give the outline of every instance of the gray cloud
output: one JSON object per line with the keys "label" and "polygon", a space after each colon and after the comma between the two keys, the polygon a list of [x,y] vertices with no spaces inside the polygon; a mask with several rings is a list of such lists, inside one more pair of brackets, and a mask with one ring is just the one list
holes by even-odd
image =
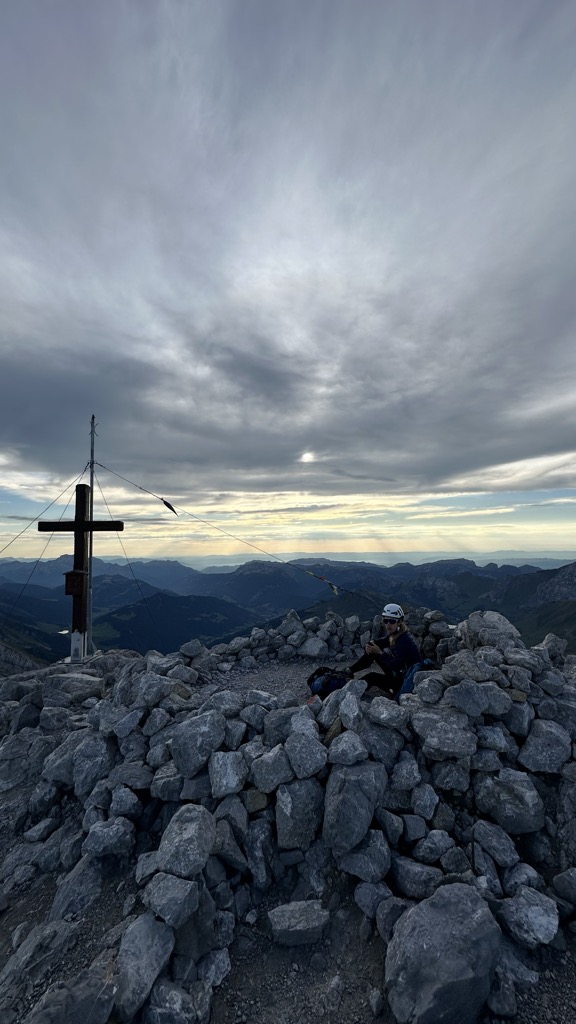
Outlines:
{"label": "gray cloud", "polygon": [[[410,0],[398,6],[367,0],[361,6],[338,0],[289,3],[127,0],[123,3],[21,0],[0,10],[0,135],[5,153],[0,173],[0,442],[20,472],[46,471],[61,480],[79,471],[86,456],[89,416],[97,414],[101,462],[156,491],[215,502],[236,491],[335,494],[438,491],[478,488],[478,474],[522,460],[566,456],[569,466],[549,479],[557,486],[574,486],[575,378],[574,220],[576,143],[570,128],[576,93],[572,0],[502,5],[498,0]],[[315,453],[315,462],[298,461],[305,451]],[[539,485],[538,466],[527,481]]]}

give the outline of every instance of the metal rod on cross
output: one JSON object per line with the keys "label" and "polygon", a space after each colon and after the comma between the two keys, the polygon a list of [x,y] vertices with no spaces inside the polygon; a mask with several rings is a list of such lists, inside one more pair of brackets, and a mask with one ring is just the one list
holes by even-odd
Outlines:
{"label": "metal rod on cross", "polygon": [[66,573],[65,593],[73,597],[71,641],[71,662],[81,661],[87,654],[88,581],[91,556],[91,547],[89,540],[94,532],[111,531],[124,531],[124,522],[119,520],[97,521],[90,518],[91,500],[91,489],[88,485],[80,484],[76,486],[76,498],[75,517],[73,521],[38,521],[39,532],[72,532],[74,536],[74,554],[73,569]]}
{"label": "metal rod on cross", "polygon": [[[93,610],[93,534],[91,531],[88,536],[88,543],[89,547],[88,554],[87,627],[86,642],[86,654],[93,654],[92,628]],[[91,418],[91,444],[89,470],[89,483],[90,491],[88,520],[93,521],[94,483],[94,453],[96,428],[96,423],[94,413]]]}

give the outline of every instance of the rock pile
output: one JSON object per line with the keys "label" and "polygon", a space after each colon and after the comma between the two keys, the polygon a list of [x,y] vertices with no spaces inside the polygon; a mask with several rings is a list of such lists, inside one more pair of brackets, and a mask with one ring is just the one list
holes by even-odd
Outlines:
{"label": "rock pile", "polygon": [[277,630],[259,631],[208,651],[193,640],[172,656],[116,651],[77,666],[63,664],[7,678],[0,685],[0,793],[27,794],[16,824],[20,839],[2,861],[0,907],[6,907],[41,872],[59,876],[48,916],[18,943],[0,975],[0,1011],[3,1024],[15,1024],[32,986],[47,979],[101,892],[107,872],[120,865],[139,887],[139,898],[98,949],[90,967],[65,985],[51,985],[25,1018],[26,1023],[136,1021],[146,1024],[192,1024],[209,1020],[212,993],[230,970],[229,949],[237,921],[249,920],[277,882],[291,897],[269,912],[271,936],[281,944],[313,943],[322,936],[330,916],[324,905],[336,872],[356,878],[356,902],[383,940],[383,986],[398,1023],[475,1022],[485,1003],[499,1017],[515,1015],[517,991],[537,981],[521,953],[551,943],[560,949],[576,915],[576,686],[564,642],[552,635],[528,650],[514,627],[496,612],[476,612],[453,630],[439,612],[419,612],[413,625],[426,655],[436,657],[438,670],[417,673],[414,690],[397,704],[379,696],[367,700],[364,681],[354,680],[322,702],[317,696],[305,705],[255,689],[243,694],[226,685],[226,677],[238,662],[248,671],[272,659],[340,660],[355,658],[375,627],[354,617],[302,621],[292,612]]}

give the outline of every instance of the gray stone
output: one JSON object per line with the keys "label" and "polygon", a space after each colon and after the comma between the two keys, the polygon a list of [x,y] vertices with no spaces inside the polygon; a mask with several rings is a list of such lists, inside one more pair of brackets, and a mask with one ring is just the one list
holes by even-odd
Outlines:
{"label": "gray stone", "polygon": [[309,900],[304,902],[297,901],[277,907],[267,913],[271,925],[273,940],[282,945],[292,946],[312,944],[320,941],[330,918],[329,912],[323,909],[319,900]]}
{"label": "gray stone", "polygon": [[236,751],[244,740],[247,730],[247,724],[239,719],[227,719],[224,744],[231,751]]}
{"label": "gray stone", "polygon": [[458,683],[463,680],[471,680],[477,682],[484,682],[491,679],[491,666],[477,657],[470,650],[462,650],[448,657],[442,667],[442,673],[446,681],[453,683]]}
{"label": "gray stone", "polygon": [[229,954],[227,949],[218,949],[209,952],[202,958],[198,965],[198,977],[200,981],[206,982],[213,988],[218,987],[230,972],[231,968],[231,963]]}
{"label": "gray stone", "polygon": [[438,709],[432,708],[415,712],[412,716],[412,727],[423,742],[423,751],[426,756],[434,760],[444,761],[450,758],[461,758],[472,754],[476,751],[477,743],[477,736],[468,729],[468,716],[450,708]]}
{"label": "gray stone", "polygon": [[514,897],[502,901],[499,907],[499,919],[516,942],[530,949],[535,949],[538,945],[550,943],[554,938],[558,930],[559,919],[557,905],[552,899],[532,888],[521,886]]}
{"label": "gray stone", "polygon": [[226,727],[226,718],[218,711],[211,711],[193,718],[188,718],[183,722],[176,726],[172,741],[172,755],[179,772],[186,778],[193,778],[196,773],[207,764],[211,754],[223,744]]}
{"label": "gray stone", "polygon": [[156,854],[156,861],[158,870],[190,880],[203,869],[213,848],[216,836],[216,824],[212,815],[201,805],[188,804],[181,807],[171,819],[163,834],[159,848]]}
{"label": "gray stone", "polygon": [[375,723],[399,731],[404,735],[408,723],[409,715],[408,710],[385,697],[375,697],[370,703],[367,712],[369,718]]}
{"label": "gray stone", "polygon": [[254,884],[260,891],[264,892],[270,887],[272,880],[271,865],[274,854],[274,844],[272,838],[272,828],[267,820],[258,819],[250,823],[244,843],[244,848],[249,869],[252,875]]}
{"label": "gray stone", "polygon": [[96,822],[91,828],[82,846],[82,853],[91,857],[99,858],[111,856],[122,858],[129,856],[133,849],[135,838],[134,824],[126,818],[119,817],[105,821]]}
{"label": "gray stone", "polygon": [[295,775],[299,779],[307,778],[319,772],[325,766],[328,756],[327,748],[314,736],[303,732],[294,732],[289,735],[284,744],[284,749]]}
{"label": "gray stone", "polygon": [[510,868],[519,862],[520,858],[513,842],[504,830],[498,825],[480,820],[474,824],[472,832],[475,839],[500,867]]}
{"label": "gray stone", "polygon": [[414,842],[424,837],[427,831],[426,824],[423,818],[418,815],[410,814],[404,814],[402,817],[404,825],[404,839],[408,842]]}
{"label": "gray stone", "polygon": [[396,763],[398,755],[402,749],[405,741],[402,733],[394,728],[378,725],[366,719],[358,727],[356,731],[372,758],[385,766],[388,770],[392,771]]}
{"label": "gray stone", "polygon": [[[198,802],[211,797],[212,792],[209,774],[207,769],[202,769],[197,775],[190,779],[184,779],[181,787],[180,798],[182,801],[189,800]],[[180,777],[176,771],[176,773],[180,779]]]}
{"label": "gray stone", "polygon": [[170,694],[174,683],[165,677],[155,672],[151,671],[145,673],[139,677],[133,693],[133,702],[139,707],[144,707],[151,708],[158,704],[166,697]]}
{"label": "gray stone", "polygon": [[315,637],[310,637],[298,648],[298,653],[299,657],[303,657],[320,661],[329,657],[329,649],[326,642]]}
{"label": "gray stone", "polygon": [[390,874],[396,888],[401,895],[411,898],[421,900],[431,896],[440,884],[443,878],[443,872],[437,868],[413,861],[411,858],[393,855],[391,865]]}
{"label": "gray stone", "polygon": [[544,825],[544,806],[532,782],[526,774],[509,768],[502,768],[497,778],[489,777],[481,778],[476,788],[476,803],[481,813],[487,814],[510,835],[516,835],[540,831]]}
{"label": "gray stone", "polygon": [[216,799],[220,799],[228,795],[238,793],[243,787],[248,775],[248,766],[241,751],[235,751],[229,752],[217,751],[211,754],[208,764],[208,768],[212,790],[212,796]]}
{"label": "gray stone", "polygon": [[113,730],[116,736],[120,739],[124,739],[132,732],[136,730],[145,714],[145,710],[141,708],[137,708],[128,712],[114,724]]}
{"label": "gray stone", "polygon": [[473,681],[464,679],[463,681],[447,688],[443,698],[443,703],[448,706],[453,707],[464,712],[470,717],[474,718],[482,714],[488,706],[489,702],[488,696],[483,685]]}
{"label": "gray stone", "polygon": [[181,654],[185,655],[187,657],[192,658],[196,657],[204,651],[204,647],[198,639],[193,639],[183,644],[179,649]]}
{"label": "gray stone", "polygon": [[355,729],[361,720],[362,716],[362,711],[358,697],[351,692],[347,692],[343,700],[340,705],[339,712],[339,716],[345,729],[351,730]]}
{"label": "gray stone", "polygon": [[414,813],[428,821],[433,817],[439,802],[439,798],[434,789],[430,784],[421,782],[412,790],[411,799],[411,807]]}
{"label": "gray stone", "polygon": [[389,843],[392,847],[396,847],[404,831],[404,820],[399,816],[382,807],[377,807],[374,812],[374,816],[382,829]]}
{"label": "gray stone", "polygon": [[440,860],[443,855],[454,845],[454,840],[444,830],[431,830],[426,837],[420,840],[412,850],[412,856],[417,860],[427,864],[433,864]]}
{"label": "gray stone", "polygon": [[237,871],[245,871],[247,867],[247,862],[237,842],[232,828],[227,820],[221,819],[216,822],[216,837],[214,851],[217,855],[219,859]]}
{"label": "gray stone", "polygon": [[393,787],[398,789],[413,790],[421,780],[421,773],[415,758],[411,755],[404,756],[403,753],[394,768],[391,777],[390,782]]}
{"label": "gray stone", "polygon": [[387,948],[385,978],[389,1003],[398,1024],[433,1024],[472,1024],[478,1019],[482,1007],[489,993],[493,967],[498,954],[500,931],[485,902],[471,887],[457,883],[440,887],[433,896],[402,915],[397,923]]}
{"label": "gray stone", "polygon": [[150,789],[151,796],[166,802],[175,802],[179,800],[182,793],[184,780],[173,761],[168,761],[160,766],[156,771]]}
{"label": "gray stone", "polygon": [[14,1024],[21,1015],[22,1001],[31,997],[34,991],[34,986],[43,984],[61,965],[76,942],[76,934],[80,924],[67,921],[56,921],[36,925],[9,958],[0,972],[0,1007],[3,1023]]}
{"label": "gray stone", "polygon": [[499,686],[493,682],[488,682],[481,685],[487,700],[487,705],[483,714],[494,717],[500,717],[509,712],[512,706],[512,699],[508,693]]}
{"label": "gray stone", "polygon": [[383,882],[371,883],[373,882],[361,882],[356,887],[354,891],[354,898],[356,903],[365,915],[370,919],[374,919],[376,916],[377,909],[381,901],[390,899],[392,894],[388,886]]}
{"label": "gray stone", "polygon": [[113,1008],[116,986],[105,966],[93,965],[71,979],[51,986],[26,1018],[26,1024],[82,1024],[106,1024]]}
{"label": "gray stone", "polygon": [[[88,734],[86,730],[79,730],[68,735],[60,745],[47,756],[42,769],[42,779],[68,786],[73,786],[73,758],[75,750],[84,741]],[[2,753],[5,759],[9,754],[8,745],[6,741],[2,746]],[[19,740],[15,736],[13,740]]]}
{"label": "gray stone", "polygon": [[499,876],[493,859],[478,843],[468,850],[472,866],[475,874],[481,880],[482,889],[482,893],[488,895],[488,893],[500,899],[503,895],[503,892]]}
{"label": "gray stone", "polygon": [[199,903],[198,883],[169,874],[158,872],[152,879],[143,891],[142,900],[146,906],[173,928],[178,928],[197,910]]}
{"label": "gray stone", "polygon": [[572,751],[570,735],[558,722],[535,719],[531,726],[529,734],[518,756],[519,763],[533,772],[559,773],[566,762],[570,759]]}
{"label": "gray stone", "polygon": [[537,681],[539,686],[547,693],[552,696],[557,696],[563,693],[566,687],[566,683],[565,678],[562,673],[555,669],[543,673],[539,676]]}
{"label": "gray stone", "polygon": [[518,666],[537,676],[546,666],[544,659],[540,656],[542,652],[531,651],[515,648],[510,648],[505,653],[505,660],[508,665]]}
{"label": "gray stone", "polygon": [[176,939],[171,966],[171,973],[172,979],[191,991],[190,982],[195,981],[197,977],[197,964],[204,956],[218,945],[217,932],[217,909],[213,898],[205,884],[200,881],[199,886],[199,907],[191,916],[176,932]]}
{"label": "gray stone", "polygon": [[408,909],[408,905],[406,901],[398,897],[391,896],[390,898],[379,902],[376,911],[376,925],[379,935],[385,943],[389,942],[392,936],[395,924],[404,912]]}
{"label": "gray stone", "polygon": [[47,921],[53,921],[60,920],[65,917],[77,916],[91,904],[99,895],[102,889],[102,876],[99,866],[88,857],[83,857],[61,881],[56,891],[48,916]]}
{"label": "gray stone", "polygon": [[244,706],[244,699],[243,695],[231,690],[223,689],[212,694],[204,705],[200,709],[200,714],[212,710],[220,711],[226,718],[233,717],[239,715]]}
{"label": "gray stone", "polygon": [[240,713],[240,719],[259,732],[262,732],[267,713],[266,709],[259,704],[252,704],[244,707]]}
{"label": "gray stone", "polygon": [[387,774],[383,766],[372,761],[349,767],[337,766],[332,770],[326,787],[325,808],[322,837],[335,856],[343,855],[359,844],[368,832],[376,806],[380,803],[387,784]]}
{"label": "gray stone", "polygon": [[368,758],[368,752],[361,739],[355,732],[347,731],[336,737],[330,745],[328,753],[328,761],[333,764],[352,765],[364,761]]}
{"label": "gray stone", "polygon": [[512,735],[522,738],[528,736],[531,724],[535,716],[534,708],[526,701],[520,702],[514,701],[508,712],[503,716],[502,720],[509,730]]}
{"label": "gray stone", "polygon": [[110,805],[110,812],[111,816],[116,816],[125,817],[131,820],[139,818],[143,810],[143,806],[141,802],[134,792],[128,786],[116,786],[112,793],[112,799]]}
{"label": "gray stone", "polygon": [[174,931],[162,921],[158,921],[151,912],[146,912],[137,918],[126,930],[122,938],[117,959],[117,982],[118,986],[115,1002],[117,1011],[122,1021],[130,1021],[145,1002],[156,979],[167,965],[174,946]]}
{"label": "gray stone", "polygon": [[24,832],[23,837],[26,841],[32,843],[44,841],[55,831],[59,824],[58,818],[44,818],[34,826]]}
{"label": "gray stone", "polygon": [[514,984],[513,980],[498,963],[495,968],[487,1003],[489,1009],[497,1018],[511,1018],[517,1015],[518,1009]]}
{"label": "gray stone", "polygon": [[463,874],[469,871],[471,866],[469,861],[464,851],[458,847],[453,846],[449,849],[441,856],[440,861],[441,866],[444,871],[449,874]]}
{"label": "gray stone", "polygon": [[297,849],[308,850],[321,823],[324,800],[324,790],[318,780],[313,778],[293,781],[278,788],[276,799],[276,824],[279,849]]}
{"label": "gray stone", "polygon": [[508,743],[506,735],[500,726],[486,726],[478,725],[476,729],[479,748],[483,748],[502,753],[508,751]]}
{"label": "gray stone", "polygon": [[282,745],[278,744],[272,750],[253,761],[250,772],[250,779],[258,789],[265,793],[271,793],[280,785],[289,781],[293,778],[293,770]]}
{"label": "gray stone", "polygon": [[159,978],[153,986],[148,1003],[143,1011],[142,1024],[195,1024],[199,1019],[197,1012],[197,1004],[191,995],[175,983],[166,978]]}
{"label": "gray stone", "polygon": [[372,828],[358,846],[336,859],[339,869],[357,877],[366,882],[380,882],[387,874],[390,868],[391,858],[389,846],[382,832]]}
{"label": "gray stone", "polygon": [[[292,731],[292,722],[295,716],[301,714],[302,709],[291,706],[275,709],[268,713],[264,721],[264,730],[263,734],[264,742],[269,749],[285,742]],[[310,719],[313,721],[313,714]]]}
{"label": "gray stone", "polygon": [[481,748],[471,757],[470,766],[472,771],[496,772],[500,770],[503,766],[498,754],[494,749]]}
{"label": "gray stone", "polygon": [[248,814],[246,809],[240,798],[236,795],[230,795],[220,802],[214,813],[215,821],[226,820],[231,827],[237,842],[242,843],[247,833],[248,825]]}
{"label": "gray stone", "polygon": [[576,867],[571,867],[554,876],[552,880],[552,884],[554,889],[562,899],[566,900],[574,906],[576,906]]}
{"label": "gray stone", "polygon": [[[439,702],[444,692],[444,688],[440,679],[432,675],[425,677],[414,686],[413,692],[423,704],[435,704]],[[420,672],[415,674],[419,676]]]}
{"label": "gray stone", "polygon": [[446,761],[434,765],[430,775],[433,780],[434,787],[438,790],[448,791],[452,793],[467,793],[470,782],[470,774],[465,764],[460,764],[450,761]]}
{"label": "gray stone", "polygon": [[506,896],[515,896],[521,886],[529,887],[541,890],[544,888],[544,880],[534,867],[526,863],[520,862],[511,868],[505,869],[502,873],[502,887]]}

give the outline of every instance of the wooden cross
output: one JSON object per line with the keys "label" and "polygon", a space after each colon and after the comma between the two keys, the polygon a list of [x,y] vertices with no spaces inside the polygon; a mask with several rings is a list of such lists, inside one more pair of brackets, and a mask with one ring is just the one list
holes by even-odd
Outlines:
{"label": "wooden cross", "polygon": [[89,547],[88,539],[94,532],[109,531],[124,531],[124,521],[96,521],[88,519],[90,507],[90,486],[79,483],[76,487],[76,498],[75,517],[73,521],[38,521],[39,532],[74,532],[74,554],[73,569],[65,574],[66,578],[65,593],[73,597],[71,641],[71,661],[80,661],[86,654],[87,614],[88,603]]}

